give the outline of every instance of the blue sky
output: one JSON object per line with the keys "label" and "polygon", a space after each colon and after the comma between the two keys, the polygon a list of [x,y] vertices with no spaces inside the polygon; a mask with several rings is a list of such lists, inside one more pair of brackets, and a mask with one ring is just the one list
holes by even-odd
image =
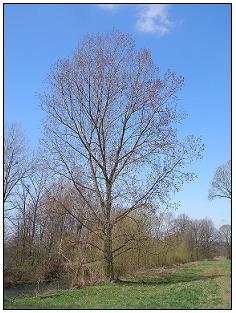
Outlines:
{"label": "blue sky", "polygon": [[32,146],[37,146],[41,133],[41,123],[43,115],[39,106],[39,100],[37,94],[44,90],[45,86],[44,82],[52,64],[60,58],[70,56],[81,38],[88,32],[99,32],[110,31],[114,27],[122,31],[132,33],[138,48],[149,48],[152,52],[155,61],[163,72],[169,68],[184,76],[187,84],[179,94],[179,105],[189,114],[181,127],[181,133],[201,135],[206,148],[203,160],[194,163],[193,169],[198,176],[194,183],[187,184],[173,199],[180,202],[180,207],[176,214],[185,213],[194,218],[210,217],[218,228],[221,224],[230,223],[230,203],[226,200],[222,199],[209,202],[207,198],[209,184],[216,168],[230,158],[231,152],[231,130],[230,125],[231,115],[231,65],[230,61],[231,51],[231,36],[230,5],[224,4],[218,4],[128,5],[78,5],[48,4],[32,5],[4,4],[4,93],[5,97],[4,110],[4,117],[7,122],[17,122],[22,126]]}

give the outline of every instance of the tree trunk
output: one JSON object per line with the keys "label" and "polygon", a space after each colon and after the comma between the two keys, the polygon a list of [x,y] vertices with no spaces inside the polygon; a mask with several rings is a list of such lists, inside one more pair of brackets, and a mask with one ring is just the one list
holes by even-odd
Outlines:
{"label": "tree trunk", "polygon": [[227,247],[227,259],[231,259],[231,246],[227,241],[226,249]]}
{"label": "tree trunk", "polygon": [[104,247],[104,271],[106,276],[110,281],[114,280],[114,272],[113,263],[112,244],[112,228],[109,222],[106,226],[105,228]]}
{"label": "tree trunk", "polygon": [[196,248],[196,259],[198,262],[199,258],[199,250],[197,246]]}
{"label": "tree trunk", "polygon": [[106,184],[106,204],[105,208],[106,216],[106,221],[104,227],[104,270],[106,277],[111,281],[115,280],[114,279],[114,270],[113,263],[112,242],[112,235],[111,214],[112,200],[111,191],[112,187],[111,183],[107,181]]}

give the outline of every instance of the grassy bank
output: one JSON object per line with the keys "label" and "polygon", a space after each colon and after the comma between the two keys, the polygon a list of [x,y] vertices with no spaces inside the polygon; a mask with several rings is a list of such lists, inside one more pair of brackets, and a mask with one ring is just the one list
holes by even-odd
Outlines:
{"label": "grassy bank", "polygon": [[134,278],[124,278],[120,283],[111,285],[107,284],[93,286],[77,290],[69,290],[58,292],[53,292],[35,297],[30,297],[11,299],[6,299],[4,305],[4,309],[230,309],[231,305],[231,274],[230,270],[231,264],[227,259],[222,261],[204,261],[191,263],[179,266],[165,272],[158,270],[152,270],[140,273]]}

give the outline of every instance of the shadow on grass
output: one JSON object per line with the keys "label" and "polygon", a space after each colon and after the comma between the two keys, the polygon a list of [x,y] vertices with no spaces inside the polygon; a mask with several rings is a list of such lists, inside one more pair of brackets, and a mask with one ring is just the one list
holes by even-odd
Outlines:
{"label": "shadow on grass", "polygon": [[146,279],[122,280],[118,283],[121,285],[127,285],[125,286],[134,285],[138,286],[149,285],[157,285],[174,284],[183,282],[199,281],[213,279],[218,278],[224,276],[222,275],[200,275],[192,276],[194,275],[189,276],[179,275],[169,275],[165,277]]}

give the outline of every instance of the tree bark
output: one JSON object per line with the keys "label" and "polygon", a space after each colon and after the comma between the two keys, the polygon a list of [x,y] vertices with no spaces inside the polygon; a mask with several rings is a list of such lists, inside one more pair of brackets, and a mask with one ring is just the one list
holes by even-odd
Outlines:
{"label": "tree bark", "polygon": [[110,281],[114,280],[114,270],[113,263],[112,244],[112,228],[110,222],[108,222],[105,227],[105,229],[104,234],[105,232],[104,241],[104,271],[106,276]]}
{"label": "tree bark", "polygon": [[104,271],[107,279],[111,281],[115,280],[114,279],[113,255],[112,248],[112,227],[111,218],[112,198],[112,184],[110,181],[106,181],[106,199],[105,204],[106,202],[105,209],[105,214],[106,214],[104,226]]}

